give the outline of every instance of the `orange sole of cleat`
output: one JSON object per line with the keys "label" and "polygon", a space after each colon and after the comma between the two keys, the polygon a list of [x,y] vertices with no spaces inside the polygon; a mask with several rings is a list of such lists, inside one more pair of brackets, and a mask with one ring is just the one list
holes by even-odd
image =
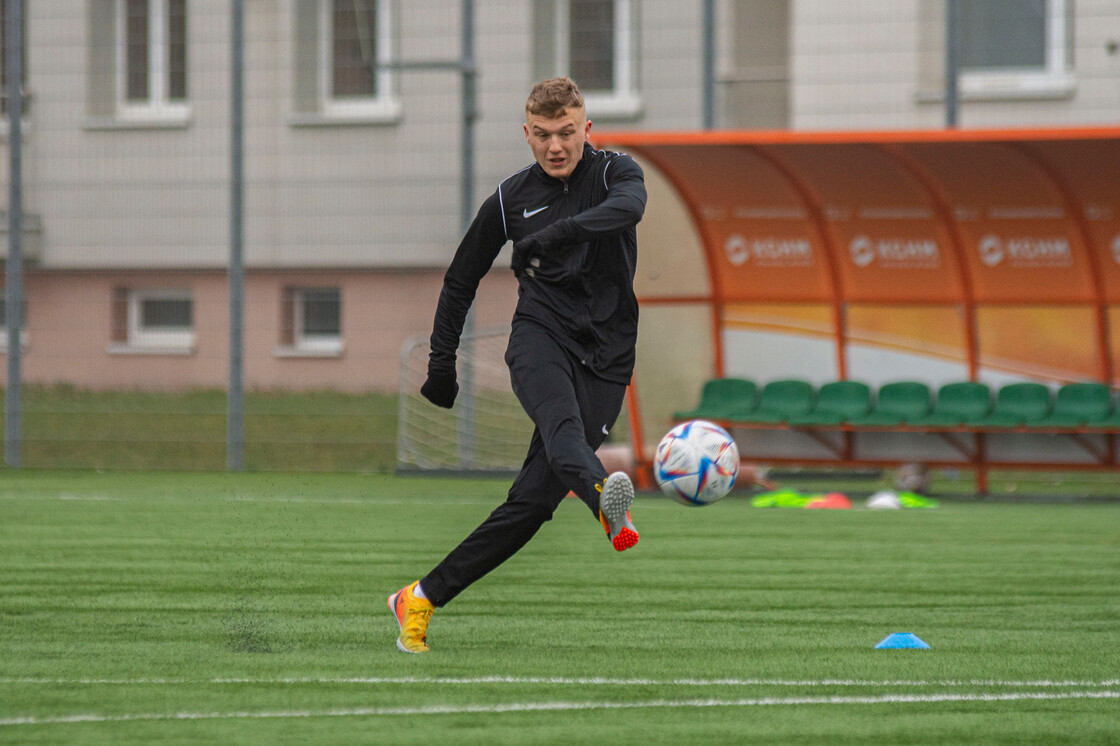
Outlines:
{"label": "orange sole of cleat", "polygon": [[403,630],[402,616],[398,612],[398,605],[402,592],[397,592],[388,598],[387,603],[388,607],[398,624],[399,629]]}
{"label": "orange sole of cleat", "polygon": [[639,540],[639,535],[635,532],[629,529],[623,529],[612,541],[614,548],[618,551],[623,551],[637,544]]}

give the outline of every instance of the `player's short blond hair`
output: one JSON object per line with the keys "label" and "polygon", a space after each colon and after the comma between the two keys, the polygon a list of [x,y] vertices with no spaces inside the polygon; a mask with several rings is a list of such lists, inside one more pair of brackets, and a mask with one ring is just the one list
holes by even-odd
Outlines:
{"label": "player's short blond hair", "polygon": [[545,117],[551,119],[562,116],[569,109],[585,110],[584,99],[576,83],[568,77],[564,76],[542,81],[534,86],[526,102],[526,114]]}

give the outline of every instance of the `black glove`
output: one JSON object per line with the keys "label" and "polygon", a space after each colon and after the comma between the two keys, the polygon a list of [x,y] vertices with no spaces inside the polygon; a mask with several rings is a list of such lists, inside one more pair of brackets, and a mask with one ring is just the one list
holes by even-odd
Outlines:
{"label": "black glove", "polygon": [[511,268],[515,275],[519,277],[524,274],[529,266],[532,257],[541,253],[545,248],[538,234],[533,234],[518,241],[514,244],[511,262]]}
{"label": "black glove", "polygon": [[[514,243],[511,267],[515,275],[520,276],[525,273],[532,277],[530,270],[539,265],[539,256],[554,250],[563,245],[576,242],[576,223],[570,218],[565,218],[557,221],[536,232],[525,237]],[[533,258],[538,258],[538,262],[534,263]]]}
{"label": "black glove", "polygon": [[452,408],[459,389],[454,368],[446,372],[429,369],[428,377],[420,390],[421,395],[437,406],[448,409]]}

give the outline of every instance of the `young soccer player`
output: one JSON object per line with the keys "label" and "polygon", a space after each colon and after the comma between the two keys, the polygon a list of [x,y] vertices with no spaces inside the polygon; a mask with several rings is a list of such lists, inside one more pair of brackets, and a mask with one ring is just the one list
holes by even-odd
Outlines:
{"label": "young soccer player", "polygon": [[638,307],[633,288],[636,258],[636,226],[644,212],[646,197],[642,170],[628,155],[594,150],[587,142],[591,127],[581,93],[573,81],[565,77],[543,81],[533,88],[526,103],[524,132],[535,162],[504,180],[480,208],[446,272],[435,315],[427,379],[420,393],[437,406],[451,408],[458,392],[455,361],[464,322],[480,281],[505,243],[513,240],[512,268],[519,281],[519,296],[506,355],[513,391],[536,426],[526,456],[505,502],[425,577],[390,596],[387,602],[399,625],[398,649],[413,653],[427,652],[426,633],[431,614],[526,545],[571,490],[590,508],[618,552],[637,544],[638,534],[629,514],[634,488],[625,472],[608,475],[595,453],[618,417],[634,365]]}

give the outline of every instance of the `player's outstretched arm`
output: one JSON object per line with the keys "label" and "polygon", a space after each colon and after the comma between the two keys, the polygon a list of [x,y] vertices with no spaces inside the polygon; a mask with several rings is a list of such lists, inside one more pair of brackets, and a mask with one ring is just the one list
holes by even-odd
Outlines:
{"label": "player's outstretched arm", "polygon": [[464,236],[446,273],[437,305],[431,337],[427,380],[421,388],[421,394],[438,406],[450,408],[453,404],[459,388],[456,379],[456,355],[466,317],[475,297],[479,283],[491,267],[506,239],[497,192],[484,202]]}
{"label": "player's outstretched arm", "polygon": [[597,205],[582,212],[571,219],[575,224],[575,240],[584,241],[615,233],[632,227],[640,221],[644,213],[647,197],[642,169],[631,157],[622,155],[613,159],[605,172],[608,191],[607,198]]}

